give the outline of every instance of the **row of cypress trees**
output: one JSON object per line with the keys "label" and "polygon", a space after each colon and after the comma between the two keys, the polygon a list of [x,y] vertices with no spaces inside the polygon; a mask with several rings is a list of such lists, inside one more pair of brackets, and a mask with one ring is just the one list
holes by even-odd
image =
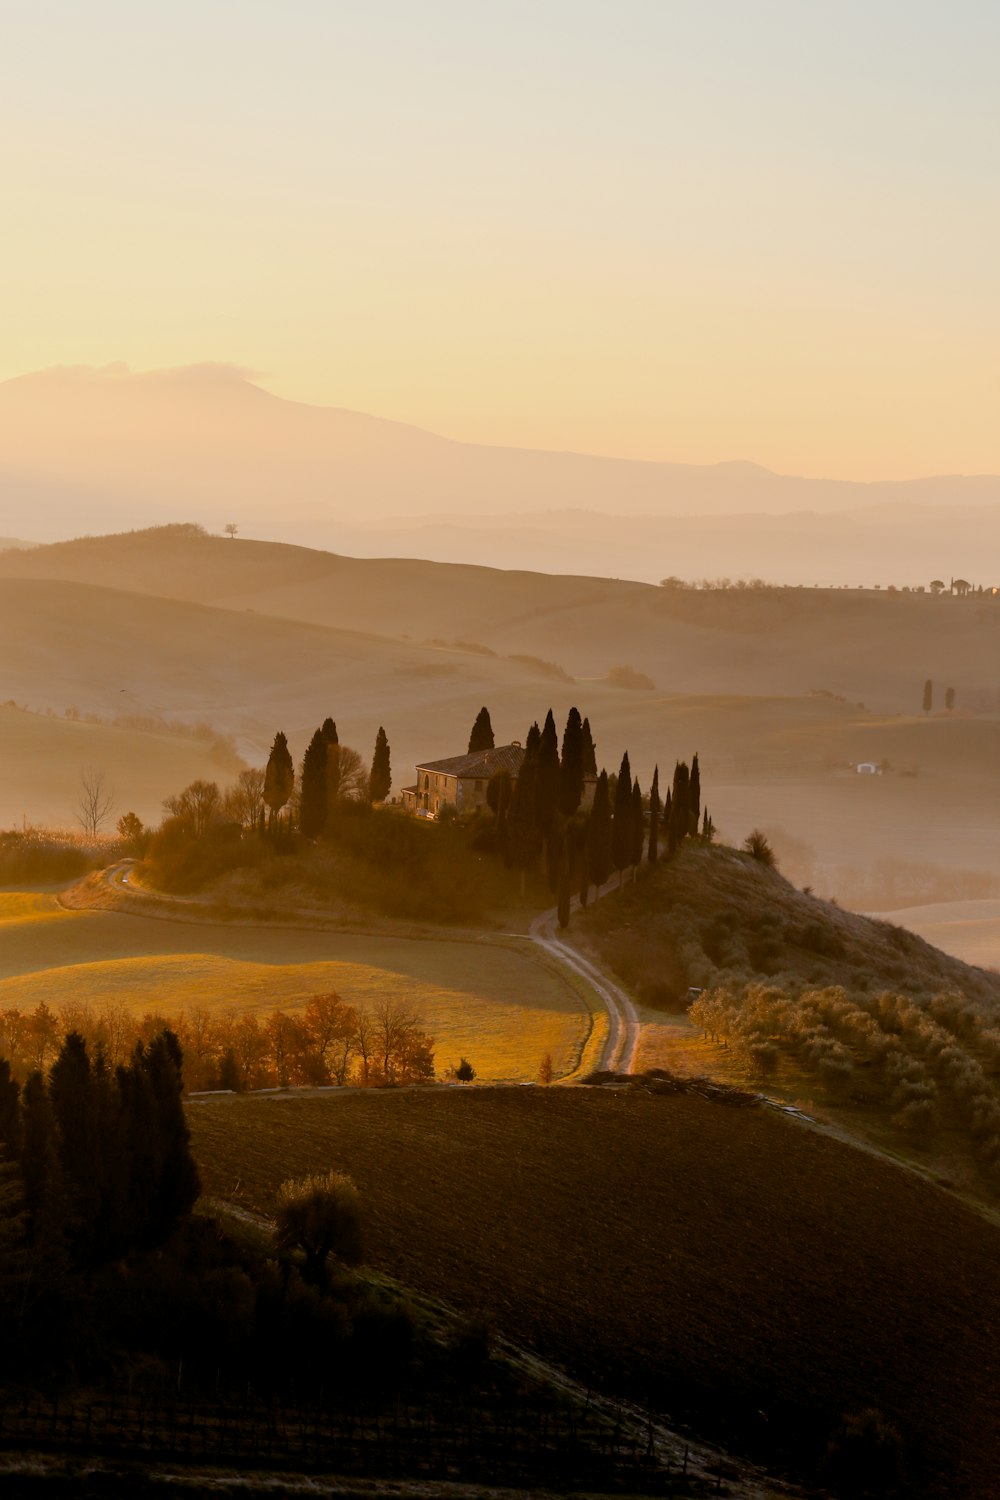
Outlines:
{"label": "row of cypress trees", "polygon": [[[549,708],[542,730],[533,722],[526,737],[524,759],[516,781],[505,771],[498,772],[488,787],[488,800],[497,818],[498,843],[506,861],[524,874],[543,857],[551,890],[557,891],[560,921],[568,922],[571,891],[577,889],[585,906],[591,886],[601,887],[613,872],[639,865],[645,855],[653,865],[659,860],[661,835],[670,858],[685,839],[700,832],[710,837],[711,819],[701,805],[700,769],[697,753],[690,764],[678,760],[664,804],[660,799],[658,765],[654,772],[648,803],[648,840],[646,828],[646,803],[637,778],[633,779],[627,750],[616,777],[597,771],[596,750],[589,722],[574,706],[569,711],[560,749],[553,713]],[[493,748],[493,733],[487,709],[481,709],[470,736],[470,751]],[[586,778],[597,778],[590,813],[580,813]]]}
{"label": "row of cypress trees", "polygon": [[181,1050],[175,1034],[165,1029],[146,1043],[139,1043],[127,1065],[111,1070],[100,1051],[92,1062],[83,1037],[69,1033],[46,1078],[40,1071],[30,1075],[21,1090],[6,1059],[0,1058],[0,1321],[22,1320],[26,1310],[75,1273],[90,1273],[135,1251],[153,1250],[164,1244],[198,1197],[201,1187],[182,1106]]}
{"label": "row of cypress trees", "polygon": [[[316,838],[326,829],[329,815],[344,791],[348,778],[357,781],[362,768],[359,755],[348,746],[341,746],[335,721],[328,716],[313,735],[304,754],[300,772],[298,810],[299,829],[306,838]],[[265,772],[264,801],[267,808],[269,829],[274,829],[282,809],[288,805],[295,787],[295,769],[285,734],[279,730],[273,742]],[[383,802],[388,795],[391,785],[390,749],[384,727],[379,726],[372,761],[365,788],[369,802]]]}

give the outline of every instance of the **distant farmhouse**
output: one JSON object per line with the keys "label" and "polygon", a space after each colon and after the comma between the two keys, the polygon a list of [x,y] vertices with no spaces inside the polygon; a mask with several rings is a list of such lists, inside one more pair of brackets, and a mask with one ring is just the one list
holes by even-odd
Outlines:
{"label": "distant farmhouse", "polygon": [[877,763],[868,761],[870,762],[861,762],[856,765],[856,772],[859,774],[876,775],[882,775],[882,767]]}
{"label": "distant farmhouse", "polygon": [[473,810],[486,804],[486,789],[489,779],[499,771],[508,770],[513,780],[518,777],[525,752],[519,742],[416,765],[417,783],[402,790],[402,802],[405,809],[426,816],[435,816],[447,805],[460,812]]}

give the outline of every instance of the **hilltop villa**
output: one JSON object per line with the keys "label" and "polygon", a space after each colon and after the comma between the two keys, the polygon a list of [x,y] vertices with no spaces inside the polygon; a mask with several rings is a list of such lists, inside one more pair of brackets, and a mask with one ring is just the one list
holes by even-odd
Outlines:
{"label": "hilltop villa", "polygon": [[486,788],[489,780],[497,771],[506,770],[516,780],[525,753],[519,742],[483,751],[465,754],[418,765],[416,784],[403,789],[401,795],[404,809],[433,817],[445,806],[453,806],[458,811],[470,811],[486,804]]}

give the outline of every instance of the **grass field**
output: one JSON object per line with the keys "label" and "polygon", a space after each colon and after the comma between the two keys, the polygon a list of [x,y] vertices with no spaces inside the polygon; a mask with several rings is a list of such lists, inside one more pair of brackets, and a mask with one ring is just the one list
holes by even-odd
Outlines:
{"label": "grass field", "polygon": [[992,1493],[1000,1450],[1000,1362],[994,1337],[1000,1310],[996,1273],[1000,1232],[945,1193],[893,1166],[762,1109],[734,1109],[698,1098],[614,1090],[415,1091],[192,1104],[188,1114],[207,1192],[268,1214],[279,1181],[323,1167],[347,1169],[362,1190],[372,1264],[425,1293],[491,1317],[503,1332],[528,1342],[598,1388],[632,1395],[734,1448],[809,1472],[843,1414],[876,1406],[899,1431],[911,1493],[953,1499]]}
{"label": "grass field", "polygon": [[151,1010],[172,1014],[194,1007],[263,1011],[304,1005],[312,994],[334,990],[352,1005],[370,1007],[383,996],[414,1006],[434,1039],[438,1072],[468,1056],[481,1080],[534,1080],[543,1054],[550,1052],[557,1077],[576,1068],[593,1021],[582,995],[525,942],[420,939],[271,928],[220,927],[98,912],[64,912],[51,894],[7,892],[0,895],[0,1008],[32,1009],[42,1000],[56,1010],[62,1004],[123,1004],[138,1015]]}

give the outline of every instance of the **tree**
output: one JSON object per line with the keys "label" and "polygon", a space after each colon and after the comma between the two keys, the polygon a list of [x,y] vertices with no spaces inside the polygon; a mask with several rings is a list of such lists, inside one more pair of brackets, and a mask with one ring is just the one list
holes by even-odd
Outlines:
{"label": "tree", "polygon": [[474,722],[469,738],[468,749],[469,754],[481,752],[495,748],[494,732],[492,726],[488,710],[484,705],[480,710]]}
{"label": "tree", "polygon": [[668,822],[668,849],[671,857],[689,832],[689,800],[690,778],[689,768],[685,762],[676,762],[670,798],[670,812]]}
{"label": "tree", "polygon": [[141,820],[135,812],[129,811],[121,816],[117,821],[116,828],[119,836],[131,849],[136,856],[141,855],[145,840],[145,828]]}
{"label": "tree", "polygon": [[660,801],[658,783],[658,766],[655,766],[650,795],[650,824],[648,846],[648,861],[650,865],[655,865],[658,861],[658,846],[660,811]]}
{"label": "tree", "polygon": [[955,703],[955,687],[949,687],[946,689],[945,702],[945,707],[948,712],[953,711]]}
{"label": "tree", "polygon": [[223,810],[226,816],[250,833],[262,827],[265,807],[264,796],[265,772],[262,767],[245,768],[240,772],[235,783],[228,788],[223,799]]}
{"label": "tree", "polygon": [[559,811],[560,789],[560,770],[559,743],[553,714],[551,708],[547,712],[539,742],[538,751],[536,791],[536,818],[539,831],[546,840],[551,838],[553,824]]}
{"label": "tree", "polygon": [[951,586],[952,590],[957,596],[962,597],[966,596],[972,588],[971,584],[963,578],[956,578],[952,580]]}
{"label": "tree", "polygon": [[225,524],[224,529],[225,534],[232,539],[235,539],[238,531],[238,527],[237,523],[230,522]]}
{"label": "tree", "polygon": [[294,766],[285,734],[279,730],[276,735],[271,748],[265,772],[263,793],[265,803],[269,811],[269,825],[273,829],[281,811],[289,801],[294,785]]}
{"label": "tree", "polygon": [[526,872],[537,863],[540,845],[536,813],[537,762],[537,726],[533,726],[536,731],[535,747],[526,751],[517,779],[514,784],[506,819],[506,836],[507,856],[513,865],[521,874],[521,893],[524,894]]}
{"label": "tree", "polygon": [[167,812],[190,828],[195,835],[200,836],[205,834],[217,818],[222,806],[222,800],[218,786],[215,782],[209,782],[198,778],[177,795],[165,799],[163,805]]}
{"label": "tree", "polygon": [[318,1055],[323,1073],[339,1086],[344,1086],[348,1077],[358,1021],[357,1011],[333,991],[311,997],[304,1012],[303,1021],[306,1031]]}
{"label": "tree", "polygon": [[559,805],[564,816],[570,818],[575,814],[582,800],[584,783],[584,745],[582,721],[577,707],[571,707],[567,717],[561,748]]}
{"label": "tree", "polygon": [[944,580],[936,579],[930,582],[929,585],[930,592],[934,595],[938,595],[942,593],[946,587]]}
{"label": "tree", "polygon": [[624,869],[631,863],[633,844],[632,780],[627,750],[623,755],[615,791],[612,836],[612,857],[614,866],[622,877]]}
{"label": "tree", "polygon": [[336,723],[328,716],[322,723],[321,730],[324,740],[329,744],[335,744],[339,743],[337,728]]}
{"label": "tree", "polygon": [[77,803],[77,819],[87,836],[96,837],[109,816],[114,804],[114,793],[107,783],[104,770],[95,766],[81,770]]}
{"label": "tree", "polygon": [[278,1191],[275,1208],[276,1241],[280,1249],[300,1249],[304,1255],[303,1280],[314,1285],[321,1285],[325,1278],[327,1261],[331,1254],[348,1266],[359,1264],[362,1258],[360,1202],[356,1186],[350,1177],[334,1171],[326,1171],[283,1183]]}
{"label": "tree", "polygon": [[592,736],[589,718],[584,717],[582,728],[582,760],[584,777],[597,777],[596,750]]}
{"label": "tree", "polygon": [[304,754],[300,774],[299,817],[299,830],[305,838],[314,839],[325,829],[327,817],[327,795],[328,791],[327,774],[328,745],[320,729],[316,729]]}
{"label": "tree", "polygon": [[638,867],[642,861],[644,838],[643,805],[640,785],[636,779],[633,785],[632,798],[632,852],[631,863],[634,867]]}
{"label": "tree", "polygon": [[380,803],[385,801],[391,786],[390,749],[384,728],[380,726],[377,733],[369,781],[369,795],[372,802]]}
{"label": "tree", "polygon": [[476,1071],[470,1062],[463,1056],[454,1070],[454,1076],[457,1081],[462,1082],[473,1082],[476,1076]]}
{"label": "tree", "polygon": [[693,836],[697,836],[701,809],[701,792],[699,758],[697,752],[693,756],[691,764],[688,786],[688,833]]}
{"label": "tree", "polygon": [[933,701],[933,685],[931,679],[927,679],[924,685],[922,701],[922,706],[924,713],[928,712],[932,709]]}
{"label": "tree", "polygon": [[351,747],[337,743],[330,743],[327,747],[327,814],[328,820],[335,815],[339,803],[346,801],[358,802],[367,800],[369,787],[369,775],[360,753]]}
{"label": "tree", "polygon": [[612,866],[612,819],[607,772],[602,770],[598,778],[587,830],[586,863],[591,882],[599,889],[608,880]]}
{"label": "tree", "polygon": [[543,1086],[547,1086],[551,1085],[554,1074],[552,1058],[550,1053],[544,1054],[539,1067],[539,1083]]}

